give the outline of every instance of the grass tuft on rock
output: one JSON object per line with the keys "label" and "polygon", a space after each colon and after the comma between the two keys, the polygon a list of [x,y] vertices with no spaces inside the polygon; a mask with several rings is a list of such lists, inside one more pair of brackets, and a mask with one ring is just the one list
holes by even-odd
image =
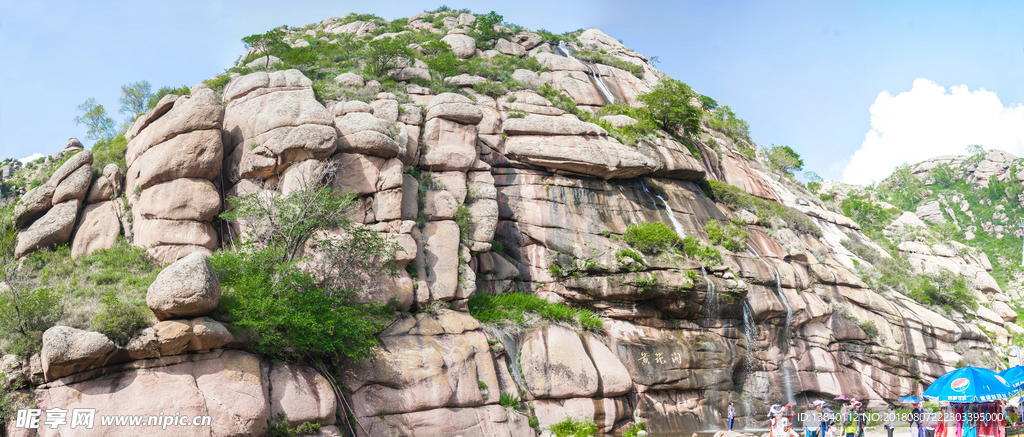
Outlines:
{"label": "grass tuft on rock", "polygon": [[574,308],[564,304],[549,302],[534,295],[521,293],[512,293],[496,295],[491,295],[484,293],[477,293],[468,302],[469,309],[472,316],[481,322],[493,324],[509,324],[521,327],[529,326],[534,319],[538,318],[557,323],[566,323],[584,330],[595,331],[603,328],[603,323],[599,317],[588,309]]}

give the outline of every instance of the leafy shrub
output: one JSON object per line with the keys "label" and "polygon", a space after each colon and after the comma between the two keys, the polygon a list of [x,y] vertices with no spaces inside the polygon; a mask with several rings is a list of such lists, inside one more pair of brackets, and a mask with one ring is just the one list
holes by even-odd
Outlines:
{"label": "leafy shrub", "polygon": [[286,417],[284,412],[280,412],[275,420],[268,420],[269,424],[268,435],[271,437],[296,437],[319,434],[321,430],[321,424],[314,422],[304,422],[293,428]]}
{"label": "leafy shrub", "polygon": [[507,408],[519,408],[519,399],[512,394],[502,392],[500,398],[499,403],[502,407]]}
{"label": "leafy shrub", "polygon": [[479,93],[494,98],[500,97],[508,92],[508,89],[503,84],[496,82],[489,81],[478,83],[473,85],[474,90]]}
{"label": "leafy shrub", "polygon": [[94,144],[91,150],[94,156],[93,163],[93,168],[100,169],[111,163],[117,164],[121,169],[123,174],[127,172],[126,158],[125,157],[127,149],[127,142],[123,134],[111,139],[98,141]]}
{"label": "leafy shrub", "polygon": [[214,78],[209,79],[203,82],[205,84],[209,86],[218,93],[222,93],[227,85],[231,80],[231,76],[227,74],[222,74]]}
{"label": "leafy shrub", "polygon": [[644,422],[636,422],[630,424],[624,432],[622,437],[636,437],[639,431],[645,431],[645,426]]}
{"label": "leafy shrub", "polygon": [[642,252],[650,254],[655,254],[673,249],[681,243],[679,236],[670,228],[664,224],[659,222],[644,222],[642,223],[631,223],[623,235],[626,242]]}
{"label": "leafy shrub", "polygon": [[683,240],[683,252],[690,257],[694,257],[703,262],[710,264],[718,265],[722,263],[721,253],[714,247],[706,245],[692,237],[685,237]]}
{"label": "leafy shrub", "polygon": [[8,353],[24,356],[28,356],[38,352],[41,346],[43,333],[51,327],[55,326],[60,319],[64,316],[65,306],[61,295],[52,289],[46,288],[24,289],[15,286],[0,295],[0,338],[4,339],[4,350]]}
{"label": "leafy shrub", "polygon": [[739,188],[722,182],[711,180],[704,180],[699,183],[703,191],[712,199],[722,203],[734,210],[745,209],[754,212],[760,222],[774,226],[774,219],[779,220],[792,229],[802,233],[807,233],[818,237],[822,235],[822,230],[801,212],[777,202],[759,198],[746,193]]}
{"label": "leafy shrub", "polygon": [[464,238],[468,238],[469,226],[473,217],[468,207],[464,205],[459,205],[455,213],[454,220],[460,229],[461,233]]}
{"label": "leafy shrub", "polygon": [[746,248],[749,235],[746,231],[731,223],[724,225],[714,219],[708,221],[705,227],[710,239],[714,244],[723,246],[730,251],[737,252]]}
{"label": "leafy shrub", "polygon": [[840,207],[843,211],[845,215],[853,220],[861,226],[864,233],[876,241],[880,241],[884,238],[882,230],[887,226],[901,214],[900,210],[888,208],[884,208],[871,200],[866,194],[852,194],[841,202]]}
{"label": "leafy shrub", "polygon": [[147,103],[147,111],[154,109],[161,99],[168,94],[172,94],[182,96],[189,96],[191,91],[189,87],[182,85],[181,87],[175,88],[167,86],[162,87],[154,94],[150,97]]}
{"label": "leafy shrub", "polygon": [[595,422],[582,419],[578,420],[572,417],[567,417],[563,421],[551,426],[551,431],[557,437],[567,437],[571,436],[580,437],[594,436],[598,430]]}
{"label": "leafy shrub", "polygon": [[[658,122],[654,120],[647,107],[634,107],[622,102],[601,107],[589,120],[605,129],[613,138],[626,145],[635,146],[639,141],[652,140],[658,137],[657,133],[659,126]],[[621,127],[616,127],[600,118],[607,115],[626,115],[638,121],[634,124]]]}
{"label": "leafy shrub", "polygon": [[879,331],[874,321],[869,321],[858,323],[859,328],[866,334],[869,339],[876,337]]}
{"label": "leafy shrub", "polygon": [[403,37],[387,37],[368,41],[360,52],[361,57],[366,61],[365,70],[376,77],[383,77],[390,69],[394,68],[399,60],[405,58],[411,58],[413,54],[412,50],[408,48],[408,43]]}
{"label": "leafy shrub", "polygon": [[641,254],[635,251],[627,249],[621,249],[616,252],[616,260],[623,265],[629,264],[629,271],[637,271],[644,270],[647,266]]}
{"label": "leafy shrub", "polygon": [[93,319],[92,329],[105,335],[118,345],[123,347],[142,330],[150,325],[149,308],[142,302],[129,302],[120,298],[114,290],[109,290],[103,293],[101,301],[104,309]]}
{"label": "leafy shrub", "polygon": [[532,316],[554,322],[568,323],[586,330],[596,331],[602,327],[603,323],[597,315],[587,309],[573,308],[563,304],[549,302],[534,295],[519,293],[512,293],[496,295],[491,295],[484,293],[476,293],[468,302],[469,309],[472,316],[483,323],[506,323],[521,327],[527,326]]}
{"label": "leafy shrub", "polygon": [[[393,274],[393,267],[384,261],[393,258],[397,245],[380,237],[373,231],[351,221],[347,216],[358,203],[351,192],[335,195],[329,186],[313,183],[284,196],[262,197],[255,194],[233,199],[234,210],[221,216],[228,220],[244,220],[251,228],[234,251],[218,252],[211,260],[225,290],[219,308],[231,323],[253,334],[256,339],[249,347],[262,355],[284,359],[331,359],[341,355],[357,359],[370,357],[371,348],[378,344],[374,335],[386,325],[390,311],[383,305],[359,302],[357,291],[382,282],[370,280],[384,274]],[[328,229],[339,229],[344,237],[333,238],[322,233]],[[308,247],[318,254],[314,259],[301,256]],[[313,181],[334,173],[329,168]],[[287,222],[292,226],[278,226]]]}

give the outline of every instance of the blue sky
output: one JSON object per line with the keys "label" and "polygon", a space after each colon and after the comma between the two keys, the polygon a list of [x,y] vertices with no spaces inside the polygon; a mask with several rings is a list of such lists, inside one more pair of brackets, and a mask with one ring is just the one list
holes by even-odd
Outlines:
{"label": "blue sky", "polygon": [[[915,162],[937,154],[961,152],[968,142],[977,142],[1024,156],[1024,112],[1014,105],[1024,101],[1024,13],[1024,2],[851,2],[689,1],[633,2],[591,0],[575,2],[533,1],[446,1],[448,6],[482,12],[495,10],[509,21],[533,29],[560,32],[596,26],[640,53],[659,56],[658,68],[732,108],[750,124],[753,139],[760,144],[788,144],[804,156],[807,168],[829,178],[866,182],[903,161]],[[228,68],[244,50],[240,38],[284,24],[300,26],[350,12],[373,13],[390,20],[437,7],[443,2],[250,1],[244,2],[213,1],[91,2],[49,1],[20,2],[0,1],[0,157],[24,157],[36,152],[51,153],[62,148],[70,135],[85,140],[85,129],[73,122],[78,104],[91,97],[116,114],[121,84],[146,79],[154,85],[194,85]],[[1000,118],[1001,123],[985,124],[991,118]],[[958,95],[952,89],[964,84]]]}

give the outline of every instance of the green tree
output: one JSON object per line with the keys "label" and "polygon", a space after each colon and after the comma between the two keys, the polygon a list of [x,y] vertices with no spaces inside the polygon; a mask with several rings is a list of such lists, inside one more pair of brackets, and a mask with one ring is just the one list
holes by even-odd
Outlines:
{"label": "green tree", "polygon": [[231,323],[254,334],[255,341],[251,348],[258,353],[277,358],[325,360],[337,357],[366,358],[377,343],[374,334],[386,325],[389,311],[385,305],[366,303],[363,296],[372,295],[387,283],[381,278],[395,273],[388,262],[399,247],[372,230],[347,218],[360,203],[353,193],[335,194],[328,185],[316,182],[334,173],[326,169],[320,176],[312,179],[304,188],[285,195],[271,196],[256,194],[233,199],[234,210],[221,216],[227,220],[243,222],[249,230],[234,251],[218,252],[212,261],[226,291],[220,307]]}
{"label": "green tree", "polygon": [[773,144],[771,147],[767,147],[763,150],[769,161],[770,167],[787,175],[792,176],[794,171],[799,171],[803,169],[804,162],[798,153],[789,146],[785,145],[778,146]]}
{"label": "green tree", "polygon": [[437,40],[422,45],[422,47],[427,53],[423,61],[428,65],[429,71],[435,76],[435,80],[442,81],[448,77],[459,74],[459,60],[448,43],[443,41]]}
{"label": "green tree", "polygon": [[146,106],[146,111],[153,110],[162,98],[169,94],[184,96],[190,95],[190,88],[184,85],[180,86],[182,87],[175,88],[167,86],[162,87],[154,94],[149,97]]}
{"label": "green tree", "polygon": [[83,124],[88,127],[87,138],[96,141],[104,141],[114,137],[115,133],[114,127],[115,123],[113,119],[109,117],[103,105],[97,104],[95,98],[89,98],[76,108],[84,113],[79,116],[75,117],[74,121],[78,124]]}
{"label": "green tree", "polygon": [[288,45],[284,41],[285,32],[280,28],[277,28],[262,34],[256,34],[244,37],[241,41],[245,44],[246,49],[254,48],[256,52],[262,54],[266,61],[266,67],[269,67],[269,56],[275,52],[288,49]]}
{"label": "green tree", "polygon": [[702,115],[701,107],[691,104],[691,100],[700,97],[687,84],[671,78],[664,78],[651,91],[640,95],[638,99],[645,104],[654,119],[661,124],[663,128],[671,133],[677,133],[681,129],[688,135],[693,136],[698,134]]}
{"label": "green tree", "polygon": [[493,10],[487,14],[478,16],[474,26],[474,31],[472,36],[475,38],[477,47],[483,50],[492,48],[497,41],[502,35],[495,30],[495,26],[504,24],[504,20],[503,16],[498,14]]}
{"label": "green tree", "polygon": [[407,59],[413,56],[412,50],[407,47],[408,43],[405,38],[397,37],[389,37],[368,41],[361,51],[361,56],[366,62],[366,70],[375,76],[379,77],[383,77],[390,69],[395,67],[398,61],[404,58]]}
{"label": "green tree", "polygon": [[806,185],[809,190],[813,193],[816,193],[821,186],[823,179],[820,175],[813,171],[808,171],[804,173],[804,177],[807,182]]}
{"label": "green tree", "polygon": [[151,89],[151,85],[148,81],[143,81],[131,83],[121,86],[121,90],[122,94],[119,100],[121,104],[119,112],[128,115],[128,119],[125,124],[129,124],[142,115],[147,112],[148,101],[153,95]]}

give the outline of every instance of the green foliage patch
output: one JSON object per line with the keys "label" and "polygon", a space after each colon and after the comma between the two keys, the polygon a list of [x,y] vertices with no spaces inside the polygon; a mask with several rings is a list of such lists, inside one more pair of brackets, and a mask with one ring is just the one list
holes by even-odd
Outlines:
{"label": "green foliage patch", "polygon": [[592,421],[570,417],[567,416],[565,420],[551,426],[551,432],[557,437],[570,437],[568,436],[583,437],[594,436],[598,430],[596,424]]}
{"label": "green foliage patch", "polygon": [[707,195],[714,200],[722,203],[734,210],[745,209],[754,213],[761,223],[776,227],[778,220],[780,225],[791,228],[795,231],[821,237],[822,230],[801,212],[777,202],[759,198],[746,193],[739,188],[722,182],[711,180],[702,180],[699,185]]}
{"label": "green foliage patch", "polygon": [[624,240],[633,247],[647,254],[657,254],[666,251],[670,251],[680,245],[682,242],[677,234],[670,228],[663,223],[659,222],[643,222],[641,223],[631,223],[623,235]]}
{"label": "green foliage patch", "polygon": [[707,222],[705,229],[709,237],[714,244],[723,246],[727,249],[734,252],[742,251],[746,248],[749,235],[745,230],[732,223],[722,224],[718,221],[712,219]]}
{"label": "green foliage patch", "polygon": [[521,293],[511,293],[496,295],[478,293],[468,300],[469,309],[472,316],[483,323],[506,323],[521,327],[529,326],[531,315],[552,322],[567,323],[584,330],[595,331],[602,327],[603,323],[599,317],[588,309],[574,308],[564,304],[549,302],[534,295]]}

